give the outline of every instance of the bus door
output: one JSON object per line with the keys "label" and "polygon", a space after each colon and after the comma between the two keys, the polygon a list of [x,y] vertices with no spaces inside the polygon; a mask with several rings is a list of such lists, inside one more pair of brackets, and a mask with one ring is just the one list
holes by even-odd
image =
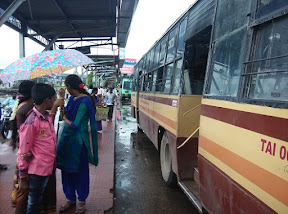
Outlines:
{"label": "bus door", "polygon": [[183,68],[183,72],[182,91],[179,104],[178,138],[180,142],[180,145],[178,144],[177,150],[178,168],[179,172],[178,177],[180,180],[180,187],[183,189],[188,189],[200,202],[199,193],[199,182],[198,159],[198,133],[200,121],[200,117],[202,93],[206,72],[206,68],[212,27],[208,26],[197,34],[187,40],[185,44],[185,50]]}

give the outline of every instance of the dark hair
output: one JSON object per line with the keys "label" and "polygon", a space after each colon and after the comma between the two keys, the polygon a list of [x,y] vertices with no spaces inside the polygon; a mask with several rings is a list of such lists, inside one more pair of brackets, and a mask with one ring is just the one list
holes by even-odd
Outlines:
{"label": "dark hair", "polygon": [[[21,96],[18,103],[18,106],[23,102],[28,100],[31,99],[31,92],[32,88],[35,84],[33,81],[29,80],[24,80],[24,81],[20,83],[18,91]],[[17,120],[15,115],[15,119],[11,121],[12,134],[11,141],[11,145],[13,150],[15,150],[18,145],[18,137]]]}
{"label": "dark hair", "polygon": [[[81,93],[84,94],[88,95],[90,98],[95,109],[96,103],[94,96],[92,96],[85,90],[83,86],[84,86],[84,85],[80,77],[74,74],[71,74],[67,76],[65,80],[65,84],[66,86],[69,85],[72,89],[76,90]],[[81,89],[80,87],[81,85]]]}
{"label": "dark hair", "polygon": [[89,89],[93,89],[93,85],[89,85]]}
{"label": "dark hair", "polygon": [[98,92],[98,88],[94,88],[93,87],[92,92],[96,92],[97,93]]}
{"label": "dark hair", "polygon": [[18,91],[21,96],[20,101],[19,99],[19,104],[20,104],[25,101],[30,99],[31,97],[31,92],[32,88],[35,84],[36,83],[30,80],[24,80],[24,81],[20,83]]}
{"label": "dark hair", "polygon": [[34,85],[32,89],[32,96],[33,100],[36,105],[40,105],[46,98],[50,98],[54,96],[56,93],[53,87],[47,84],[42,83],[38,83]]}

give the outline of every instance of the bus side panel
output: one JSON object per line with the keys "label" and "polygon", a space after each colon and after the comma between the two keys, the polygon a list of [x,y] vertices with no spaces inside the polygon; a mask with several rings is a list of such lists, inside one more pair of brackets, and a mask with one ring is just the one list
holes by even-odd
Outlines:
{"label": "bus side panel", "polygon": [[159,136],[159,130],[162,129],[167,132],[169,139],[171,151],[172,159],[172,166],[173,170],[177,175],[177,158],[176,139],[177,123],[178,107],[172,104],[178,102],[177,96],[149,94],[147,93],[143,94],[139,93],[139,122],[141,128],[148,137],[159,151],[158,144],[161,140],[161,136]]}
{"label": "bus side panel", "polygon": [[[178,124],[178,136],[181,137],[188,137],[199,127],[200,119],[201,103],[201,99],[202,97],[198,95],[181,95],[179,102]],[[198,133],[195,133],[197,134],[193,137],[198,137]]]}
{"label": "bus side panel", "polygon": [[214,165],[207,160],[203,156],[199,155],[199,177],[201,181],[200,192],[201,201],[208,212],[212,214],[245,213],[261,214],[276,213],[266,205],[253,195],[241,186],[239,185],[223,172]]}
{"label": "bus side panel", "polygon": [[[178,146],[186,140],[199,126],[201,106],[201,96],[197,95],[181,95],[179,101],[178,124],[178,135],[177,144]],[[179,176],[178,180],[189,179],[194,179],[194,168],[197,168],[198,164],[197,158],[198,154],[198,132],[196,132],[194,136],[190,138],[186,144],[181,148],[177,150],[177,156],[179,172],[178,176]]]}
{"label": "bus side panel", "polygon": [[[147,136],[152,142],[156,148],[156,149],[160,149],[158,147],[158,131],[160,127],[162,127],[160,124],[147,115],[140,109],[139,113],[139,117],[140,125],[141,128]],[[167,130],[166,129],[169,138],[170,142],[172,142],[171,140],[175,141],[176,142],[176,136]],[[174,143],[175,146],[174,147],[176,148],[176,143]],[[162,128],[164,128],[165,130],[165,127]],[[174,151],[175,153],[175,148]],[[174,157],[176,157],[175,155]]]}
{"label": "bus side panel", "polygon": [[[185,146],[177,150],[177,156],[178,174],[178,181],[180,181],[186,179],[194,179],[194,168],[198,168],[198,138],[191,138],[185,145]],[[186,138],[181,137],[177,139],[177,146],[181,145],[187,138]]]}
{"label": "bus side panel", "polygon": [[[253,204],[257,204],[257,210],[261,213],[263,209],[268,213],[272,213],[267,207],[278,213],[288,213],[288,200],[287,196],[288,182],[287,173],[285,170],[287,166],[286,152],[288,135],[287,129],[288,125],[287,117],[288,113],[288,109],[278,109],[264,106],[260,106],[212,99],[202,99],[201,114],[201,125],[199,139],[199,154],[214,166],[214,170],[219,178],[214,181],[207,181],[214,178],[214,174],[210,174],[212,168],[205,164],[199,166],[201,190],[203,198],[200,199],[205,203],[206,200],[213,201],[219,196],[223,197],[218,199],[221,207],[228,203],[231,211],[238,210],[234,213],[253,213],[250,208]],[[206,204],[208,209],[212,209],[213,213],[219,213],[216,205]],[[242,197],[243,193],[250,197]],[[226,194],[229,198],[225,199]],[[211,198],[207,199],[210,194]]]}
{"label": "bus side panel", "polygon": [[138,108],[137,101],[138,103],[138,98],[137,94],[139,93],[136,92],[132,92],[131,97],[131,114],[134,118],[138,117],[136,116],[137,112],[136,112]]}

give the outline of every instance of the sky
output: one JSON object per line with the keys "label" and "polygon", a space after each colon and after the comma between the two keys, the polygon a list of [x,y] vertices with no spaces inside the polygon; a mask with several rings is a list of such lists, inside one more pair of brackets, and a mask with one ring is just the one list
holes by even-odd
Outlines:
{"label": "sky", "polygon": [[125,58],[133,58],[139,60],[153,45],[178,18],[196,1],[194,0],[139,0],[139,2],[130,27],[130,31],[126,47]]}
{"label": "sky", "polygon": [[[194,0],[139,0],[139,2],[131,24],[125,52],[125,58],[131,58],[139,60],[177,19],[181,15],[194,3]],[[19,59],[19,33],[4,25],[2,25],[0,29],[0,69],[3,69],[13,62]],[[25,38],[25,51],[26,56],[41,52],[44,48],[28,38]]]}

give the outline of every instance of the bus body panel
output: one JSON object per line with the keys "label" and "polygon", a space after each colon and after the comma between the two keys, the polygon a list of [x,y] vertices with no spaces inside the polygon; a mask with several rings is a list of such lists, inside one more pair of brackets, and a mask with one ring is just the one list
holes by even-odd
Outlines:
{"label": "bus body panel", "polygon": [[[203,99],[202,106],[199,145],[199,154],[218,169],[215,169],[228,176],[229,183],[233,182],[238,184],[233,188],[239,188],[245,192],[249,192],[260,201],[262,201],[263,208],[268,207],[278,213],[288,213],[288,200],[287,196],[288,184],[287,170],[288,158],[288,131],[287,133],[288,122],[287,117],[288,113],[288,109],[278,109],[269,107],[215,100]],[[208,168],[203,167],[200,172],[201,190],[200,195],[205,196],[201,198],[203,202],[207,201],[207,192],[210,193],[218,189],[222,189],[224,186],[207,186],[204,178],[202,172],[205,174]],[[237,203],[236,196],[234,200],[230,195],[229,201],[230,207]],[[246,203],[253,203],[254,200],[247,200]],[[218,202],[221,204],[220,197]],[[211,208],[212,214],[214,208]]]}
{"label": "bus body panel", "polygon": [[135,118],[137,118],[137,113],[139,106],[139,102],[138,95],[139,97],[139,92],[137,92],[133,91],[132,93],[131,91],[131,115]]}
{"label": "bus body panel", "polygon": [[[200,119],[201,104],[201,100],[202,96],[196,95],[181,95],[180,99],[179,100],[179,104],[178,125],[178,136],[187,138],[188,137],[199,127]],[[197,133],[192,137],[197,138],[198,138],[198,133]]]}
{"label": "bus body panel", "polygon": [[268,214],[272,214],[277,213],[265,204],[244,188],[228,176],[222,171],[205,158],[199,154],[199,168],[202,168],[199,171],[199,180],[201,181],[200,192],[200,197],[203,204],[206,208],[209,208],[209,212],[214,214],[233,213],[262,214],[263,213]]}
{"label": "bus body panel", "polygon": [[[166,130],[167,130],[176,135],[177,129],[178,117],[177,119],[178,112],[178,108],[177,106],[173,106],[172,102],[176,101],[177,103],[179,98],[176,96],[165,95],[161,94],[141,93],[139,95],[139,110],[156,122],[162,127]],[[140,120],[140,124],[144,129],[145,131],[145,127],[142,126],[142,122],[144,124],[144,122]],[[147,133],[145,134],[152,135],[152,131],[152,130]],[[150,123],[146,122],[145,123],[147,125]],[[147,126],[147,130],[149,129]]]}
{"label": "bus body panel", "polygon": [[[188,96],[181,96],[167,95],[140,93],[139,97],[140,101],[139,110],[139,124],[141,128],[156,147],[158,149],[161,139],[159,139],[159,130],[162,129],[167,132],[169,139],[172,158],[172,167],[174,172],[177,176],[179,181],[188,178],[192,179],[194,175],[194,168],[198,165],[197,161],[198,147],[198,136],[197,132],[187,143],[184,148],[178,149],[176,148],[188,138],[199,126],[200,109],[199,105],[201,102],[201,96],[194,95]],[[177,132],[179,129],[179,135]]]}

